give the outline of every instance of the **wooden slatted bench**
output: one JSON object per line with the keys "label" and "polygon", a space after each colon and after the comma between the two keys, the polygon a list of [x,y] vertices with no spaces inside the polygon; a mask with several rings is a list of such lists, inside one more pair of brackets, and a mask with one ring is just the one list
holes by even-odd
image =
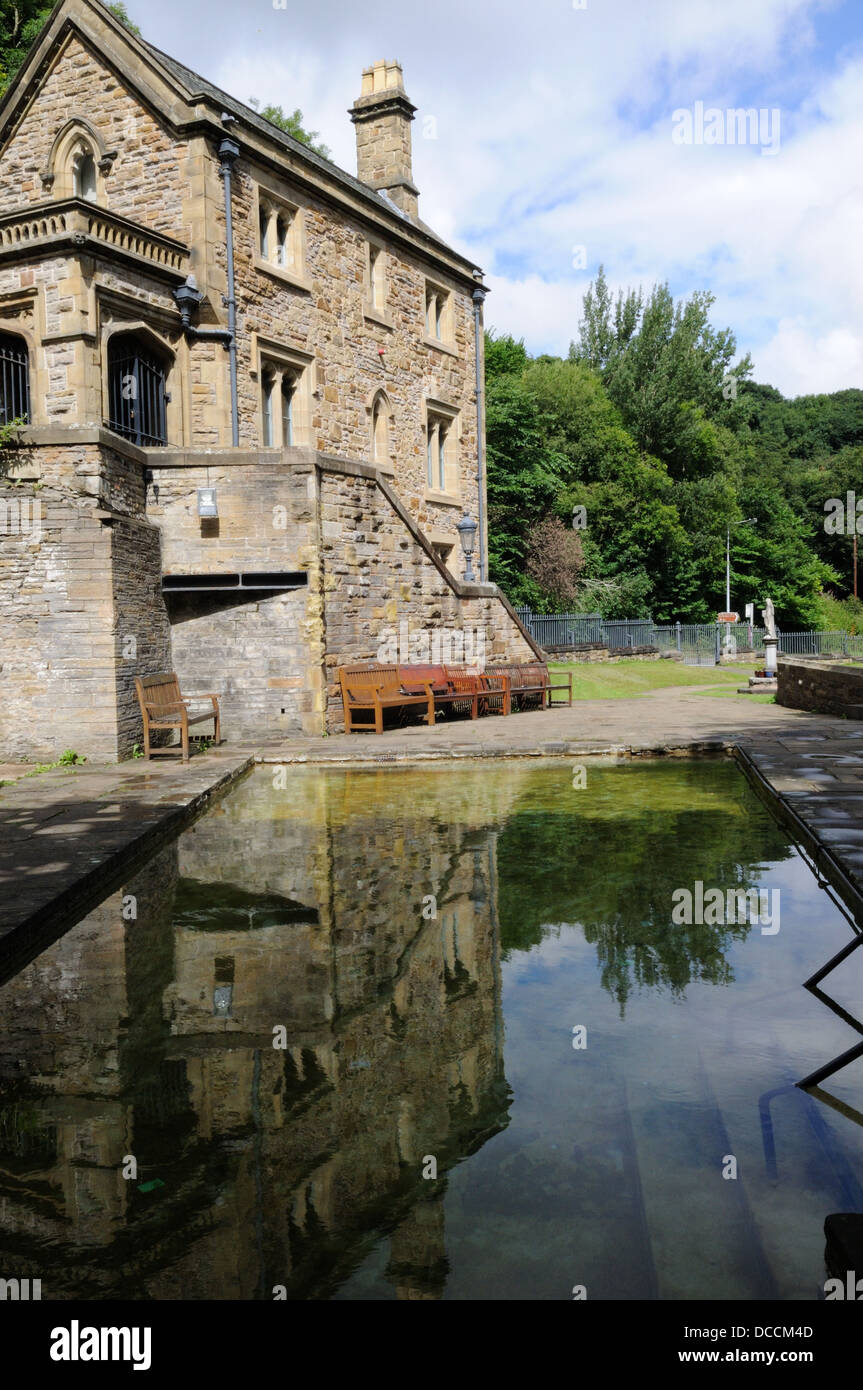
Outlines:
{"label": "wooden slatted bench", "polygon": [[383,712],[389,708],[425,707],[424,722],[434,726],[436,709],[449,708],[475,719],[482,713],[509,713],[511,708],[510,681],[508,674],[483,672],[471,667],[422,664],[410,664],[399,667],[368,663],[339,669],[346,732],[371,731],[383,733]]}
{"label": "wooden slatted bench", "polygon": [[572,672],[567,673],[565,681],[553,683],[546,663],[499,664],[485,669],[488,676],[504,675],[509,677],[511,706],[518,709],[541,708],[564,703],[552,699],[552,692],[562,690],[568,693],[567,704],[572,705]]}
{"label": "wooden slatted bench", "polygon": [[346,733],[365,731],[383,733],[383,714],[385,709],[424,706],[426,711],[423,717],[426,723],[433,726],[435,721],[435,698],[430,682],[424,682],[419,693],[406,693],[402,688],[399,667],[376,664],[365,664],[340,668],[339,673]]}
{"label": "wooden slatted bench", "polygon": [[402,689],[414,693],[430,688],[433,694],[436,708],[449,707],[458,712],[468,713],[473,720],[479,715],[479,698],[483,688],[480,673],[472,668],[422,664],[417,663],[399,667]]}
{"label": "wooden slatted bench", "polygon": [[[179,729],[181,737],[180,747],[182,761],[189,762],[189,728],[202,722],[214,720],[214,744],[220,744],[220,715],[218,697],[211,693],[186,697],[182,696],[177,675],[173,673],[160,673],[135,679],[135,685],[143,722],[144,750],[147,759],[157,755],[173,755],[176,751],[176,745],[151,748],[151,732]],[[190,713],[189,705],[204,700],[211,701],[211,709],[196,713]]]}

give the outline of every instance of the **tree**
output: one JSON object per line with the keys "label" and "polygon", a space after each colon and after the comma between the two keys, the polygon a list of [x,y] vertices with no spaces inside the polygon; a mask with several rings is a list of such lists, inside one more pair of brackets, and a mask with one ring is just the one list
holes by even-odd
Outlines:
{"label": "tree", "polygon": [[[0,95],[2,95],[22,65],[30,49],[38,38],[54,7],[43,0],[0,0]],[[124,3],[113,3],[105,6],[132,32],[140,36],[140,31],[130,18]]]}
{"label": "tree", "polygon": [[[286,114],[281,106],[269,104],[258,111],[261,116],[305,145],[324,158],[331,159],[331,151],[326,145],[318,141],[318,132],[305,130],[303,123],[303,112],[297,107],[291,114]],[[257,111],[259,104],[257,99],[251,98],[250,103]]]}
{"label": "tree", "polygon": [[554,501],[561,488],[560,473],[562,462],[549,441],[550,429],[541,409],[518,375],[505,373],[488,381],[486,393],[487,475],[489,570],[491,579],[502,587],[513,602],[530,604],[540,601],[540,595],[526,573],[527,534],[533,524],[551,513]]}
{"label": "tree", "polygon": [[554,607],[564,610],[573,606],[579,595],[579,577],[584,568],[584,557],[580,538],[577,532],[566,528],[558,516],[550,516],[532,525],[527,537],[527,572],[544,596],[549,599]]}
{"label": "tree", "polygon": [[667,284],[655,285],[645,300],[641,290],[620,292],[614,308],[602,268],[586,294],[579,338],[570,348],[570,359],[595,369],[639,447],[667,464],[673,476],[691,476],[711,471],[722,464],[723,441],[714,427],[733,422],[738,386],[752,371],[748,355],[732,367],[737,344],[731,329],[715,330],[708,319],[714,295],[700,290],[676,304]]}

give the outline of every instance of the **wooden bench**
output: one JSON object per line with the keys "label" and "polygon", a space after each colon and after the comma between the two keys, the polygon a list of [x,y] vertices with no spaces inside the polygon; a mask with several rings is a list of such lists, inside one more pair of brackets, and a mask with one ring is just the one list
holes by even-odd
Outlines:
{"label": "wooden bench", "polygon": [[562,690],[568,693],[567,704],[572,705],[572,672],[567,673],[565,681],[552,684],[547,664],[538,662],[518,664],[500,664],[486,669],[486,676],[509,676],[511,707],[521,709],[550,707],[565,702],[552,700],[552,692]]}
{"label": "wooden bench", "polygon": [[372,731],[383,733],[383,714],[385,709],[424,706],[426,711],[423,717],[426,723],[433,726],[435,721],[435,698],[430,682],[423,682],[421,690],[415,693],[406,693],[402,688],[399,667],[376,664],[363,664],[339,669],[346,732]]}
{"label": "wooden bench", "polygon": [[468,713],[473,720],[479,716],[479,699],[482,689],[481,675],[472,668],[422,664],[409,664],[399,668],[402,689],[413,694],[430,689],[433,694],[436,708],[449,707],[459,712]]}
{"label": "wooden bench", "polygon": [[[173,754],[177,748],[173,745],[151,749],[151,732],[179,729],[181,736],[180,748],[182,761],[189,762],[189,727],[210,720],[214,720],[214,743],[220,744],[220,715],[218,697],[211,693],[187,697],[181,695],[178,679],[176,673],[160,673],[134,679],[143,722],[144,746],[145,757]],[[190,713],[189,705],[204,700],[212,702],[209,710],[197,713]]]}

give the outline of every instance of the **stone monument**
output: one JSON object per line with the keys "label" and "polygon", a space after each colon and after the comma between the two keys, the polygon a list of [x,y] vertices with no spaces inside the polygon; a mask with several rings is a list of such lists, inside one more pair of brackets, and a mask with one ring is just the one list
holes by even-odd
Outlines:
{"label": "stone monument", "polygon": [[765,647],[765,671],[769,679],[775,679],[777,667],[777,653],[778,639],[776,630],[773,601],[769,596],[762,612],[765,629],[764,643]]}

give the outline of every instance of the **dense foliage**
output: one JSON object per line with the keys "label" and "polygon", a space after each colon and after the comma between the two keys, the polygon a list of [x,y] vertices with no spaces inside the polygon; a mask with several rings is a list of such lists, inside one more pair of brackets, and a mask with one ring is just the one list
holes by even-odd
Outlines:
{"label": "dense foliage", "polygon": [[[602,270],[585,298],[583,319],[567,359],[528,356],[521,341],[489,333],[486,344],[490,574],[514,602],[560,610],[559,595],[541,587],[529,563],[534,532],[553,516],[579,529],[582,556],[578,578],[581,611],[599,610],[609,617],[652,615],[656,621],[711,621],[724,606],[726,528],[731,527],[732,606],[773,598],[779,622],[789,628],[824,625],[826,589],[844,599],[851,587],[851,535],[825,532],[825,502],[855,490],[863,499],[863,389],[787,400],[772,387],[752,383],[749,358],[737,360],[734,334],[710,325],[711,294],[699,291],[676,305],[666,285],[611,298]],[[846,624],[853,620],[855,605],[842,609]]]}
{"label": "dense foliage", "polygon": [[[0,0],[0,97],[16,74],[51,14],[54,6],[41,0]],[[140,34],[140,30],[129,18],[124,4],[117,2],[106,6],[121,22],[135,34]]]}

